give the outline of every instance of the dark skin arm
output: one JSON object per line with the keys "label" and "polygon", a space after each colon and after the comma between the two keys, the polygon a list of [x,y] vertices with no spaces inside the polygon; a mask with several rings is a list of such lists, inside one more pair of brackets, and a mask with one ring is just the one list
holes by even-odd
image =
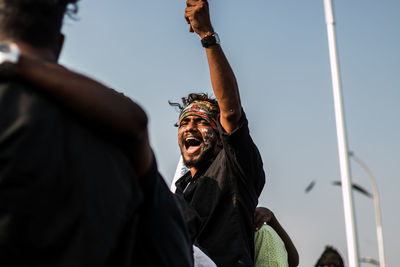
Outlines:
{"label": "dark skin arm", "polygon": [[64,106],[77,113],[85,119],[92,121],[116,135],[123,141],[123,145],[131,160],[136,173],[140,176],[144,175],[150,168],[153,160],[153,156],[148,137],[147,127],[148,119],[143,109],[129,98],[109,88],[94,80],[80,74],[71,71],[57,64],[46,61],[35,59],[22,55],[18,63],[13,66],[13,74],[23,79],[52,96]]}
{"label": "dark skin arm", "polygon": [[[220,45],[214,45],[207,48],[205,48],[207,56],[213,90],[219,104],[220,112],[220,120],[221,124],[227,133],[233,132],[239,125],[238,124],[241,117],[241,104],[238,86],[234,73]],[[215,33],[210,20],[208,1],[204,0],[186,0],[187,6],[185,10],[185,18],[190,25],[190,31],[196,33],[201,37]]]}
{"label": "dark skin arm", "polygon": [[257,231],[261,228],[264,223],[266,223],[272,227],[277,233],[284,243],[286,250],[288,253],[288,263],[290,267],[294,267],[298,266],[299,262],[299,255],[295,246],[289,236],[279,222],[275,216],[273,212],[266,208],[262,207],[257,207],[254,216],[254,221],[255,231]]}

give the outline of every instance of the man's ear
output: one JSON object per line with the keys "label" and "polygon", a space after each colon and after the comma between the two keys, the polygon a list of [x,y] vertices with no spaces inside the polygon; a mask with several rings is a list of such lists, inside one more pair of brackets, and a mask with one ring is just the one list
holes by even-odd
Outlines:
{"label": "man's ear", "polygon": [[58,44],[57,43],[56,58],[58,62],[58,60],[60,55],[64,44],[65,39],[65,35],[61,33],[59,37]]}

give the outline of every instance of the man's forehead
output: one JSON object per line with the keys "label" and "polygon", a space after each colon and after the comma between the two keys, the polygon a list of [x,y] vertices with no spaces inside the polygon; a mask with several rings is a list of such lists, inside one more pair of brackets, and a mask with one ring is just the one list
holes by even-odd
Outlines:
{"label": "man's forehead", "polygon": [[180,125],[183,121],[187,122],[191,120],[200,122],[201,121],[205,121],[209,123],[216,131],[218,129],[217,124],[216,113],[209,109],[211,107],[209,102],[205,101],[201,101],[199,102],[195,102],[185,107],[181,112],[178,125]]}
{"label": "man's forehead", "polygon": [[186,123],[190,122],[199,123],[207,123],[208,125],[210,124],[209,120],[208,120],[205,118],[195,114],[191,115],[189,115],[181,119],[181,123]]}
{"label": "man's forehead", "polygon": [[197,114],[193,113],[193,114],[188,115],[183,118],[183,120],[205,120],[204,118]]}

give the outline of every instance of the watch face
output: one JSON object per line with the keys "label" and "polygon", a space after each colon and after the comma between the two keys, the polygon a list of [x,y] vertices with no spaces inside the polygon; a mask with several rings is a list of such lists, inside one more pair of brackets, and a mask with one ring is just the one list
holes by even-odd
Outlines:
{"label": "watch face", "polygon": [[216,43],[216,44],[220,44],[220,39],[218,34],[216,33],[214,33],[213,36],[215,37]]}
{"label": "watch face", "polygon": [[4,62],[8,62],[15,63],[18,61],[20,54],[20,53],[19,49],[17,45],[13,43],[0,43],[0,64]]}
{"label": "watch face", "polygon": [[6,43],[0,43],[0,53],[9,53],[11,49],[10,46],[10,44]]}

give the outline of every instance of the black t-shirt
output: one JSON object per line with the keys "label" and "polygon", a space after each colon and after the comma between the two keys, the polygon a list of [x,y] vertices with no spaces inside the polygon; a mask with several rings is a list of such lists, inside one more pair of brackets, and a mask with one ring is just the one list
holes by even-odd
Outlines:
{"label": "black t-shirt", "polygon": [[176,194],[181,195],[199,215],[201,223],[197,236],[197,244],[206,251],[219,267],[254,266],[254,229],[253,225],[254,211],[257,205],[259,196],[265,183],[265,176],[261,157],[257,148],[250,137],[247,120],[243,111],[239,128],[230,134],[226,133],[219,123],[219,131],[223,146],[213,161],[197,171],[196,175],[192,179],[190,171],[176,182],[177,189]]}

